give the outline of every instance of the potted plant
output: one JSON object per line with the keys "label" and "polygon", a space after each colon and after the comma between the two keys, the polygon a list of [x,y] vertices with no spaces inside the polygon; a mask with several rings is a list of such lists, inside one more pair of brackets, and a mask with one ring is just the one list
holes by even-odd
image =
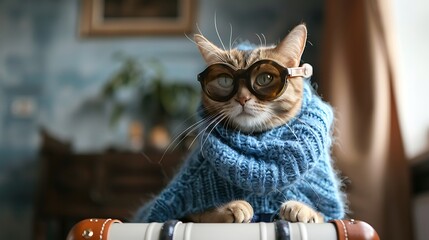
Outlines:
{"label": "potted plant", "polygon": [[[121,66],[108,80],[102,88],[102,94],[103,98],[110,101],[112,105],[112,111],[110,119],[111,124],[113,125],[126,113],[130,101],[122,101],[116,97],[119,92],[125,89],[131,89],[135,92],[136,99],[133,99],[134,105],[137,105],[137,112],[132,113],[139,115],[140,121],[148,131],[145,137],[148,143],[154,147],[161,148],[165,148],[168,141],[169,144],[171,132],[179,124],[184,124],[187,120],[194,121],[195,115],[195,110],[199,101],[199,92],[195,86],[185,82],[166,78],[164,73],[165,71],[159,61],[151,60],[141,64],[135,58],[121,55],[116,56],[121,62]],[[133,129],[139,129],[134,125]]]}

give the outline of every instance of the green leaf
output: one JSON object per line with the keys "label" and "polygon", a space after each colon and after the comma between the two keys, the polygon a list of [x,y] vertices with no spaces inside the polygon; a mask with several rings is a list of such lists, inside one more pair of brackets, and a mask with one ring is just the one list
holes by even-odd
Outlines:
{"label": "green leaf", "polygon": [[116,125],[124,111],[125,108],[126,107],[121,104],[116,103],[113,108],[113,111],[110,118],[110,122],[109,120],[110,127],[114,127],[112,126]]}

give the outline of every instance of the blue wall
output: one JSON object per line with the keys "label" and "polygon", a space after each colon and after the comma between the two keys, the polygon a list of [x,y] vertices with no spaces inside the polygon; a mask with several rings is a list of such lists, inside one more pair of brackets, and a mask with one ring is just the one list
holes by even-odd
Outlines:
{"label": "blue wall", "polygon": [[[97,111],[86,108],[86,104],[95,98],[106,81],[121,65],[111,57],[118,51],[137,58],[142,62],[148,59],[157,58],[164,67],[166,78],[196,84],[195,75],[205,67],[194,44],[183,35],[175,36],[118,37],[114,38],[81,38],[78,33],[79,19],[79,1],[73,0],[0,0],[0,227],[0,239],[28,239],[31,235],[30,230],[34,189],[37,178],[37,153],[40,142],[39,137],[39,129],[43,126],[60,138],[71,140],[76,151],[100,151],[111,145],[120,144],[124,139],[124,127],[130,118],[124,117],[116,128],[109,127],[107,115],[108,111],[101,109]],[[321,1],[314,0],[299,4],[294,1],[275,0],[259,1],[254,0],[220,1],[200,0],[197,9],[199,27],[208,38],[219,44],[214,28],[214,16],[216,11],[218,28],[224,40],[229,41],[229,23],[233,25],[233,36],[259,43],[255,33],[264,33],[269,43],[278,42],[295,25],[303,21],[307,23],[310,31],[309,39],[314,45],[308,46],[303,59],[316,65],[320,42],[321,20]],[[12,113],[12,105],[23,98],[32,101],[35,107],[34,113],[27,116],[18,116]],[[24,228],[29,231],[18,230]]]}

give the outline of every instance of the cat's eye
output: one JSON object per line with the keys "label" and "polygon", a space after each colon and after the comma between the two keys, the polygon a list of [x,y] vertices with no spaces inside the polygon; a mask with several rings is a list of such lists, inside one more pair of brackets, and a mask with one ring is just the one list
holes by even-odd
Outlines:
{"label": "cat's eye", "polygon": [[233,86],[233,82],[234,82],[233,78],[226,74],[223,74],[219,76],[218,77],[216,80],[219,86],[223,87],[224,88],[229,88]]}
{"label": "cat's eye", "polygon": [[270,84],[273,80],[274,76],[268,73],[262,73],[257,76],[255,80],[257,85],[261,86],[265,86]]}
{"label": "cat's eye", "polygon": [[229,98],[229,97],[234,90],[235,86],[233,77],[227,73],[225,73],[224,69],[213,69],[212,73],[208,74],[208,75],[204,82],[203,86],[204,92],[208,95],[213,99],[217,101],[218,100]]}

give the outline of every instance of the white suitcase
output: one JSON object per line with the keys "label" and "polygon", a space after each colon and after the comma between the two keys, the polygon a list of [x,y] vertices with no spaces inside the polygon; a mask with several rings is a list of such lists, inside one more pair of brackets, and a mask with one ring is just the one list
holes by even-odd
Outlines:
{"label": "white suitcase", "polygon": [[118,220],[112,219],[86,219],[76,224],[68,235],[67,240],[73,240],[77,239],[82,240],[235,240],[239,239],[254,240],[363,240],[380,240],[375,230],[365,222],[352,220],[337,220],[327,223],[316,224],[292,223],[284,221],[279,221],[268,223],[250,223],[236,224],[238,223],[224,224],[184,223],[174,220],[163,223],[122,223]]}

